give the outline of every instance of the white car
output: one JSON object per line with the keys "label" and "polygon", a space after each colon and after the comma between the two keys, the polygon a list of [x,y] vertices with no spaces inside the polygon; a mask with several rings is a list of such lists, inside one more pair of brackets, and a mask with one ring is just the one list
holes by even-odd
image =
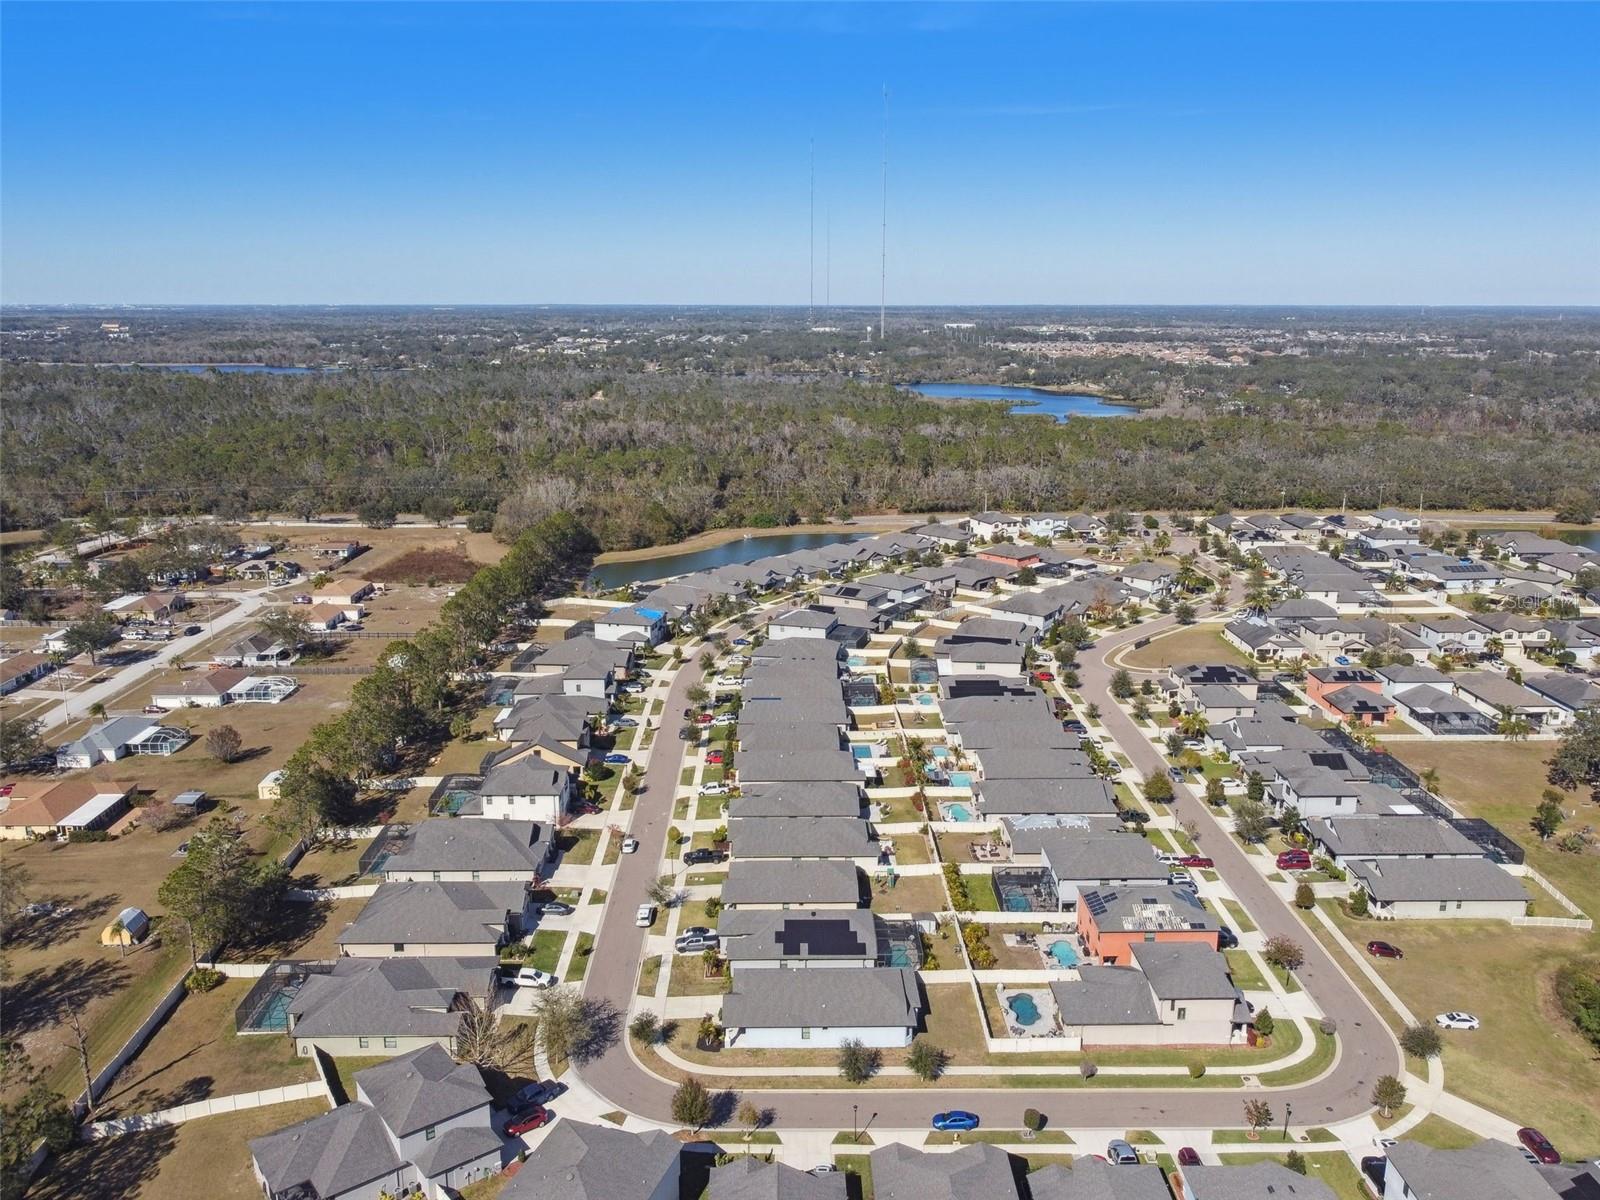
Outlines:
{"label": "white car", "polygon": [[1477,1030],[1480,1026],[1480,1020],[1471,1014],[1461,1012],[1449,1012],[1440,1014],[1435,1017],[1435,1022],[1440,1028],[1463,1030]]}
{"label": "white car", "polygon": [[646,903],[639,906],[636,913],[636,926],[647,928],[653,924],[655,919],[657,910],[654,904]]}
{"label": "white car", "polygon": [[524,966],[518,970],[516,974],[510,981],[514,986],[519,987],[550,988],[556,986],[558,981],[554,975],[547,972]]}
{"label": "white car", "polygon": [[737,722],[737,717],[730,713],[724,713],[716,716],[711,723],[713,727],[723,727],[735,725]]}
{"label": "white car", "polygon": [[698,794],[701,796],[721,796],[729,794],[731,790],[729,786],[725,783],[711,783],[700,786]]}
{"label": "white car", "polygon": [[738,690],[744,688],[744,681],[742,677],[734,676],[718,676],[714,682],[714,686],[719,689],[732,690]]}
{"label": "white car", "polygon": [[626,854],[631,854],[636,852],[639,847],[639,843],[636,837],[629,836],[624,838],[621,844],[621,853]]}

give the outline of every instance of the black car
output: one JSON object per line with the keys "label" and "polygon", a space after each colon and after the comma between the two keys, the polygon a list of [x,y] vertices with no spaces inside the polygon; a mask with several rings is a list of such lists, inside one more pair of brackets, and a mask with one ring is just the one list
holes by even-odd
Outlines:
{"label": "black car", "polygon": [[1238,947],[1239,943],[1237,935],[1228,926],[1219,926],[1219,947],[1223,949]]}
{"label": "black car", "polygon": [[722,862],[725,857],[724,853],[713,849],[705,848],[698,848],[686,852],[683,859],[686,865],[702,865]]}
{"label": "black car", "polygon": [[1360,1159],[1360,1170],[1370,1183],[1378,1195],[1382,1195],[1385,1184],[1385,1175],[1387,1160],[1385,1156],[1367,1156]]}

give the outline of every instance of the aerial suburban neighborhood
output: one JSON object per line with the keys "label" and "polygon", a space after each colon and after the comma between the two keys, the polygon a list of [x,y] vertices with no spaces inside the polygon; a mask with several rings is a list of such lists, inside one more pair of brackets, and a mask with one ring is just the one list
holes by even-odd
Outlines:
{"label": "aerial suburban neighborhood", "polygon": [[[458,629],[467,588],[417,580],[453,556],[462,577],[508,570],[468,534],[399,526],[329,552],[303,531],[159,524],[89,561],[159,543],[196,547],[176,592],[104,606],[116,623],[75,656],[92,615],[65,626],[65,650],[13,691],[39,746],[4,782],[5,866],[29,897],[8,919],[17,968],[73,972],[81,1042],[32,1041],[81,1126],[71,1162],[238,1115],[250,1181],[267,1196],[950,1197],[1588,1197],[1600,1170],[1551,1147],[1594,1137],[1593,1118],[1476,1077],[1534,1038],[1530,1020],[1459,970],[1463,959],[1503,956],[1506,972],[1592,937],[1597,844],[1572,792],[1545,786],[1543,763],[1600,722],[1600,554],[1578,545],[1385,511],[1235,515],[986,513],[897,520],[764,557],[755,538],[736,562],[605,588],[566,573],[537,582],[544,599],[498,611],[454,677],[474,697],[427,759],[370,743],[355,788],[334,785],[335,742],[402,719],[361,681],[420,689],[403,656],[428,654],[427,629]],[[275,581],[238,570],[255,555],[310,563]],[[50,650],[9,625],[20,679]],[[1576,1058],[1548,1066],[1547,1088],[1560,1093]],[[122,651],[170,626],[160,652]],[[52,1003],[23,987],[11,1005]]]}

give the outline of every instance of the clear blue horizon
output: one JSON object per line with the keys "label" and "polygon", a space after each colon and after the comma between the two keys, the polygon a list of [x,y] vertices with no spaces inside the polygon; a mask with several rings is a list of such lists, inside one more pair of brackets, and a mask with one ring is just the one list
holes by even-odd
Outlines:
{"label": "clear blue horizon", "polygon": [[[1273,305],[1585,306],[1600,303],[1600,6],[1590,4],[572,5],[11,4],[0,7],[0,297],[6,304],[592,304],[877,305],[883,86],[889,88],[888,300],[891,305]],[[808,160],[815,145],[815,269],[808,286]]]}

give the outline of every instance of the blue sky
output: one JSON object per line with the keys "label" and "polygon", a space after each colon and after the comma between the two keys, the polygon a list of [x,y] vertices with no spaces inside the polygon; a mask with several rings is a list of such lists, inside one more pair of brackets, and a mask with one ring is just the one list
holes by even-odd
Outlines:
{"label": "blue sky", "polygon": [[816,299],[825,296],[825,228],[832,226],[831,295],[836,302],[877,302],[882,86],[890,88],[889,303],[1600,303],[1600,5],[1587,4],[669,5],[6,4],[0,11],[0,296],[7,302],[564,302],[807,303],[807,146],[816,154]]}

